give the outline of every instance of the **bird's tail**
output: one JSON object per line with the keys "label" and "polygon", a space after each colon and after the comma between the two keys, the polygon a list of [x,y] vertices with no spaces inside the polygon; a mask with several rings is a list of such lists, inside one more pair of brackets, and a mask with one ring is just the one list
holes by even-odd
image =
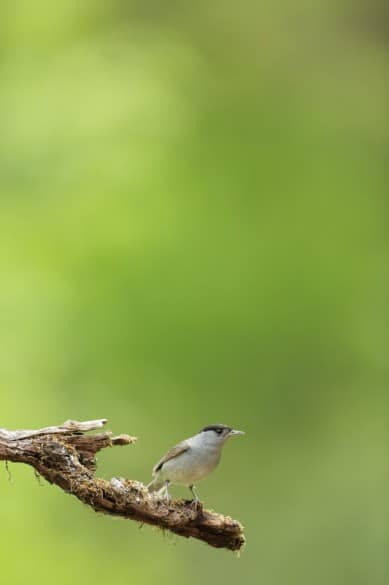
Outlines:
{"label": "bird's tail", "polygon": [[165,482],[160,479],[161,478],[156,477],[147,485],[147,489],[151,492],[158,491],[165,487]]}

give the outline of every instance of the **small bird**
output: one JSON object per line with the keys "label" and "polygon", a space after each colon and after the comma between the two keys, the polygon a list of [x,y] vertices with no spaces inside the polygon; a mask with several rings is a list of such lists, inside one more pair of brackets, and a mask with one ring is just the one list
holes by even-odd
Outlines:
{"label": "small bird", "polygon": [[222,449],[227,439],[233,436],[244,435],[245,433],[222,424],[213,424],[205,427],[197,434],[179,443],[169,450],[165,455],[154,467],[152,473],[154,478],[147,488],[151,492],[164,490],[165,496],[169,499],[168,487],[170,483],[188,486],[196,503],[198,499],[194,484],[208,475],[216,468],[220,460]]}

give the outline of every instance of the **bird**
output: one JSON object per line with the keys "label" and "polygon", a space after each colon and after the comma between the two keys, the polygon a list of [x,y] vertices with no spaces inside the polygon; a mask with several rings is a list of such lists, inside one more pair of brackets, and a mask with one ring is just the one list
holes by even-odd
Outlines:
{"label": "bird", "polygon": [[195,502],[199,501],[198,495],[195,488],[195,483],[209,475],[219,464],[223,446],[230,437],[244,435],[245,433],[223,424],[213,424],[203,428],[200,432],[191,437],[184,440],[173,447],[157,462],[152,471],[153,480],[147,486],[149,492],[164,492],[165,498],[170,499],[168,488],[169,484],[178,484],[188,486]]}

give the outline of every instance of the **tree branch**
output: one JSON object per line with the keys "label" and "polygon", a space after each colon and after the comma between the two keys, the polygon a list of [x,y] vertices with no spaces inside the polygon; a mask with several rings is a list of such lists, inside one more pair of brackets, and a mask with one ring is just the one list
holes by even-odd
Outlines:
{"label": "tree branch", "polygon": [[120,478],[113,478],[109,481],[94,477],[96,466],[96,454],[103,448],[134,443],[137,439],[125,434],[114,436],[109,432],[85,435],[86,431],[100,429],[107,423],[106,418],[87,422],[67,421],[58,427],[49,427],[37,430],[23,430],[11,431],[0,428],[0,460],[25,463],[31,466],[49,482],[58,486],[64,491],[73,495],[96,511],[157,526],[181,536],[192,537],[203,541],[214,547],[241,551],[245,541],[241,524],[227,516],[204,510],[202,505],[182,500],[168,501],[154,493],[150,493],[141,482]]}

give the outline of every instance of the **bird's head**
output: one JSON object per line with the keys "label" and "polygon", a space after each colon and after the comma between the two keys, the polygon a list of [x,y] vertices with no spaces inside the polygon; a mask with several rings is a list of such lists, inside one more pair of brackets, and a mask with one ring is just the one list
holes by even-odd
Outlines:
{"label": "bird's head", "polygon": [[200,433],[206,441],[208,443],[218,444],[222,444],[231,437],[246,434],[242,431],[236,430],[229,426],[221,424],[214,424],[204,427],[200,432]]}

